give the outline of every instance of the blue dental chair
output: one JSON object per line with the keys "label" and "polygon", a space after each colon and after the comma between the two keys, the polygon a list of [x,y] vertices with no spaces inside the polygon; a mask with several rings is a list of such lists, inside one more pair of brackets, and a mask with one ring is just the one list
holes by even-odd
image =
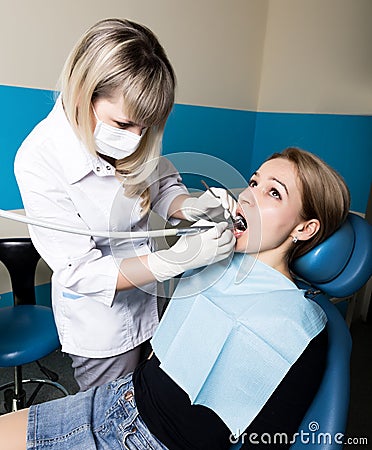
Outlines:
{"label": "blue dental chair", "polygon": [[[329,299],[333,297],[340,298],[350,296],[361,288],[372,275],[372,227],[367,221],[355,214],[350,213],[347,220],[339,230],[321,244],[305,255],[297,259],[291,268],[296,275],[299,287],[307,290],[306,295],[318,303],[326,313],[328,320],[327,324],[329,343],[327,366],[319,389],[298,430],[299,435],[296,440],[291,446],[291,450],[303,449],[334,450],[343,448],[343,440],[347,423],[350,393],[350,359],[352,342],[349,330],[345,321],[338,309]],[[241,447],[241,443],[236,443],[229,450],[237,450]]]}

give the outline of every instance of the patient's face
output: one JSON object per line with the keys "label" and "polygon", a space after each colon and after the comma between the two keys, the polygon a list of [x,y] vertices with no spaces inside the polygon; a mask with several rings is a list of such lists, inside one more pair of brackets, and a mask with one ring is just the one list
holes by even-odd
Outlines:
{"label": "patient's face", "polygon": [[253,174],[246,189],[240,194],[237,214],[241,214],[247,222],[247,230],[241,234],[237,236],[236,251],[251,254],[267,252],[277,255],[286,253],[292,239],[290,235],[301,221],[300,213],[302,205],[299,180],[294,164],[284,159],[278,158],[266,162]]}

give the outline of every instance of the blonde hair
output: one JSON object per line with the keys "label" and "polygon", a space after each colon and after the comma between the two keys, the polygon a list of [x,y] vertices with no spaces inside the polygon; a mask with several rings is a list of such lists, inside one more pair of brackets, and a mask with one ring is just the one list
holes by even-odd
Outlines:
{"label": "blonde hair", "polygon": [[130,197],[137,195],[142,197],[142,207],[146,213],[150,205],[149,189],[146,180],[157,165],[161,150],[162,137],[166,121],[174,103],[176,79],[173,69],[162,47],[153,33],[147,27],[128,20],[114,19],[106,19],[100,21],[87,30],[72,50],[65,63],[60,79],[60,87],[65,113],[74,131],[92,154],[97,154],[92,127],[92,103],[99,98],[109,99],[118,92],[122,94],[127,114],[133,122],[138,123],[148,128],[138,149],[130,157],[116,161],[116,169],[125,176],[124,184],[125,194]]}
{"label": "blonde hair", "polygon": [[279,153],[275,153],[267,159],[283,158],[293,163],[296,167],[297,173],[300,183],[302,203],[302,208],[301,215],[304,220],[318,219],[320,223],[320,228],[313,238],[307,241],[299,241],[291,247],[288,257],[289,264],[294,259],[304,254],[322,242],[340,227],[345,220],[349,211],[350,205],[350,194],[343,177],[321,159],[315,155],[300,148],[290,147]]}

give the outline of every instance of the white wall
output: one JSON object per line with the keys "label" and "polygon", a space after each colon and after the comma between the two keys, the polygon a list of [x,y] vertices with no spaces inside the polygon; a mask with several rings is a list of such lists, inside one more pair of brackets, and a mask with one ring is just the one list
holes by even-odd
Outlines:
{"label": "white wall", "polygon": [[134,0],[31,0],[18,0],[7,2],[1,0],[2,25],[0,29],[1,57],[0,84],[49,89],[54,89],[65,58],[80,35],[91,25],[100,19],[110,17],[130,18],[146,25],[156,33],[174,66],[178,79],[177,103],[256,110],[268,0]]}
{"label": "white wall", "polygon": [[104,2],[96,0],[17,0],[12,2],[1,1],[2,24],[0,28],[1,56],[0,84],[14,85],[48,89],[54,89],[64,61],[70,49],[85,29],[99,19],[107,17],[126,17],[148,25],[158,36],[174,65],[178,78],[177,103],[252,110],[272,111],[315,112],[370,114],[372,109],[372,62],[371,53],[372,31],[372,0],[190,0],[186,2],[179,0],[108,0]]}
{"label": "white wall", "polygon": [[372,0],[270,0],[269,5],[258,108],[261,111],[280,111],[358,114],[372,114]]}

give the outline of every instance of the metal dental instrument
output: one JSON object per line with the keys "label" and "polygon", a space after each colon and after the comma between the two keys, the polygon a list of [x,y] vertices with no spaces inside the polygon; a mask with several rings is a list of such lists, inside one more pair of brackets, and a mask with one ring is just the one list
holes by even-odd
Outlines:
{"label": "metal dental instrument", "polygon": [[184,228],[173,228],[156,230],[121,232],[101,231],[97,231],[85,229],[81,229],[62,225],[54,224],[50,222],[32,218],[25,216],[0,209],[0,217],[40,227],[76,234],[114,239],[143,238],[150,238],[174,236],[193,235],[203,232],[213,227],[213,225],[209,226],[195,226]]}
{"label": "metal dental instrument", "polygon": [[[220,200],[221,198],[213,192],[213,191],[204,180],[201,180],[201,182],[203,185],[215,198]],[[232,214],[229,208],[224,208],[226,212],[227,211],[229,215],[229,216],[233,223],[235,222],[235,219]]]}

